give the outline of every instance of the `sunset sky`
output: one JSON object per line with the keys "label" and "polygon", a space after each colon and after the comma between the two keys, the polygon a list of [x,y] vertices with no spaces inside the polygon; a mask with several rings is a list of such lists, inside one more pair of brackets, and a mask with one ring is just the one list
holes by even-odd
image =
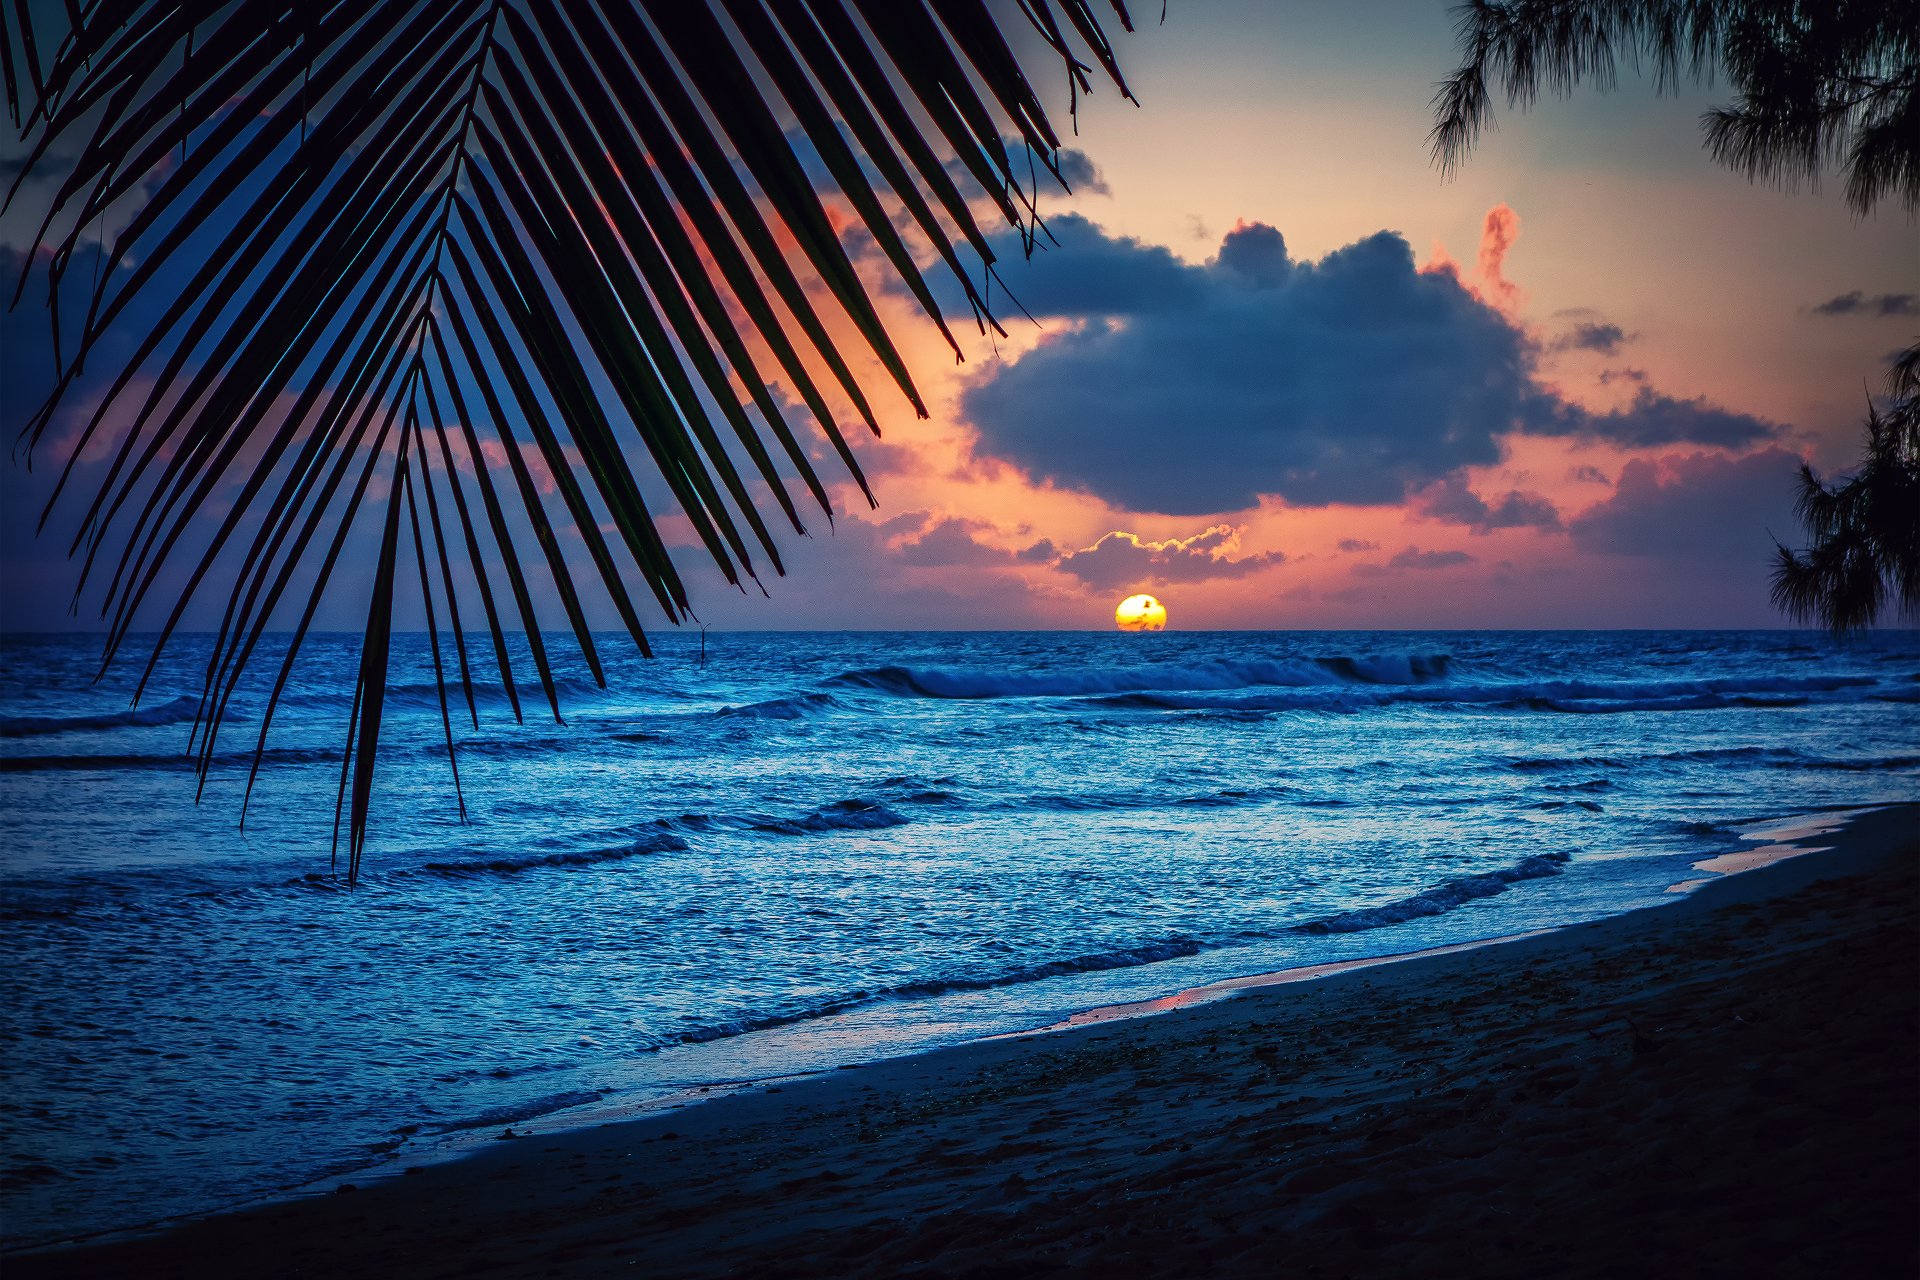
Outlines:
{"label": "sunset sky", "polygon": [[[1793,542],[1792,488],[1797,460],[1843,469],[1856,454],[1867,389],[1878,389],[1887,356],[1920,332],[1920,237],[1896,207],[1857,219],[1834,189],[1781,193],[1716,167],[1700,146],[1698,113],[1724,96],[1710,85],[1663,97],[1629,74],[1617,89],[1509,112],[1451,181],[1427,157],[1432,85],[1456,64],[1448,6],[1431,0],[1355,5],[1178,0],[1119,47],[1138,108],[1102,84],[1080,105],[1074,191],[1042,204],[1057,244],[1024,263],[1010,237],[1003,276],[1037,324],[1006,310],[1008,337],[990,345],[956,322],[968,357],[961,365],[871,253],[860,259],[933,414],[922,422],[879,377],[869,378],[886,437],[855,441],[881,505],[871,512],[850,482],[834,486],[841,519],[791,543],[787,575],[743,594],[718,581],[676,521],[700,619],[718,628],[1102,628],[1122,596],[1148,590],[1167,603],[1172,628],[1782,626],[1765,597],[1771,534]],[[11,627],[66,627],[64,540],[30,540],[46,477],[8,468],[1,491]],[[44,314],[27,302],[5,320],[3,423],[11,439],[45,375]],[[10,276],[32,228],[15,213],[0,228]]]}

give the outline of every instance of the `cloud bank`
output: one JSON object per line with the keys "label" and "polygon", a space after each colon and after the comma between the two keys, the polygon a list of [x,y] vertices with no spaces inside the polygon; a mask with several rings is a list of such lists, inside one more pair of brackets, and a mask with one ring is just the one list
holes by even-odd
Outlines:
{"label": "cloud bank", "polygon": [[[1245,510],[1270,495],[1297,506],[1391,503],[1462,468],[1499,461],[1502,436],[1512,432],[1592,438],[1632,447],[1686,443],[1734,448],[1770,438],[1772,425],[1698,401],[1678,400],[1644,388],[1627,407],[1598,415],[1564,399],[1534,376],[1540,347],[1518,324],[1445,270],[1419,271],[1403,237],[1379,232],[1311,263],[1291,259],[1281,231],[1259,223],[1237,225],[1207,264],[1186,264],[1164,248],[1110,235],[1084,218],[1068,214],[1050,222],[1058,243],[1031,274],[1011,279],[1024,306],[1055,323],[1039,346],[974,378],[962,393],[961,411],[979,432],[982,449],[1034,475],[1134,511],[1191,516]],[[1500,251],[1513,227],[1502,221]]]}

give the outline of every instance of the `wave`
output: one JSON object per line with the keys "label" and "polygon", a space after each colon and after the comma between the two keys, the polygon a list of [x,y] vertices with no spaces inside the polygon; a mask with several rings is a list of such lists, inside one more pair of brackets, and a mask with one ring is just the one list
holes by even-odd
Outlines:
{"label": "wave", "polygon": [[1161,793],[1137,792],[1109,792],[1077,795],[1059,794],[1035,795],[990,806],[994,808],[1020,810],[1034,809],[1067,812],[1091,812],[1182,807],[1191,808],[1223,808],[1258,804],[1286,791],[1286,787],[1260,789],[1224,788],[1215,791],[1171,796]]}
{"label": "wave", "polygon": [[1186,807],[1230,807],[1257,803],[1264,798],[1263,793],[1235,788],[1227,788],[1213,792],[1187,796],[1178,799],[1173,803]]}
{"label": "wave", "polygon": [[413,868],[403,868],[387,874],[394,876],[421,874],[445,877],[466,877],[480,875],[510,875],[536,869],[590,866],[663,852],[684,851],[689,847],[685,841],[669,833],[662,832],[641,837],[629,845],[603,849],[469,859],[456,862],[427,862]]}
{"label": "wave", "polygon": [[1413,919],[1447,913],[1471,901],[1504,893],[1515,882],[1560,875],[1570,856],[1564,852],[1532,855],[1514,866],[1479,875],[1452,880],[1412,896],[1375,907],[1347,911],[1295,926],[1295,932],[1318,934],[1357,932],[1394,925]]}
{"label": "wave", "polygon": [[831,685],[871,690],[895,696],[948,699],[987,699],[1005,697],[1067,697],[1152,691],[1229,690],[1266,686],[1289,687],[1344,684],[1415,685],[1445,679],[1453,661],[1448,655],[1383,655],[1285,660],[1223,660],[1182,665],[1128,667],[1075,672],[1020,672],[1003,670],[889,666],[844,672],[826,682]]}
{"label": "wave", "polygon": [[[193,719],[200,704],[196,697],[183,696],[153,706],[132,708],[118,712],[65,716],[25,716],[0,718],[0,737],[19,737],[184,723]],[[228,712],[229,721],[239,718]]]}
{"label": "wave", "polygon": [[1868,772],[1884,770],[1899,770],[1920,768],[1920,756],[1892,756],[1873,759],[1802,759],[1797,767],[1808,769],[1853,772]]}
{"label": "wave", "polygon": [[830,694],[814,692],[738,706],[726,706],[715,712],[717,716],[777,720],[793,720],[806,718],[839,709],[844,705]]}
{"label": "wave", "polygon": [[1071,975],[1137,967],[1198,954],[1206,945],[1197,939],[1178,937],[1158,942],[1058,959],[987,975],[929,979],[870,990],[861,990],[800,1010],[736,1019],[684,1031],[671,1038],[671,1043],[701,1043],[825,1017],[884,1002],[925,999],[953,993],[994,989]]}
{"label": "wave", "polygon": [[1738,706],[1756,708],[1786,708],[1806,705],[1809,699],[1802,697],[1774,697],[1732,696],[1708,693],[1675,697],[1625,698],[1615,700],[1538,698],[1522,700],[1521,704],[1534,709],[1573,714],[1612,714],[1633,712],[1712,710]]}
{"label": "wave", "polygon": [[0,772],[78,771],[155,769],[160,770],[187,770],[193,768],[194,758],[185,754],[165,756],[143,755],[32,755],[0,757]]}
{"label": "wave", "polygon": [[[352,684],[348,679],[335,688],[292,690],[282,694],[278,703],[285,708],[318,709],[347,708],[352,701]],[[441,687],[430,681],[395,681],[386,686],[386,700],[391,705],[409,708],[439,710]],[[555,695],[564,704],[570,698],[606,696],[607,691],[587,677],[559,677],[554,680]],[[471,685],[476,702],[506,706],[508,702],[505,689],[496,677],[487,678],[477,669]],[[545,688],[537,682],[516,682],[516,690],[523,708],[531,706],[546,707]],[[465,692],[456,672],[443,686],[448,705],[464,704]]]}
{"label": "wave", "polygon": [[[698,834],[730,830],[745,830],[778,835],[814,834],[845,830],[873,830],[909,824],[911,820],[882,801],[853,797],[823,805],[795,819],[759,815],[731,816],[692,812],[656,819],[652,825],[663,831]],[[910,778],[892,778],[881,784],[880,791],[889,792],[892,803],[937,806],[963,804],[962,798],[948,791],[924,787],[922,780]]]}
{"label": "wave", "polygon": [[[855,797],[828,803],[796,817],[688,812],[657,818],[646,825],[651,829],[632,845],[585,851],[566,850],[555,853],[498,859],[426,864],[421,870],[440,875],[528,869],[547,865],[578,866],[617,860],[650,852],[683,850],[687,847],[680,836],[732,832],[750,832],[787,836],[890,828],[909,824],[911,819],[880,801]],[[893,797],[893,803],[941,806],[962,803],[957,796],[940,790],[908,791],[904,788],[892,788],[906,793]],[[912,778],[889,781],[913,783]]]}
{"label": "wave", "polygon": [[[0,756],[0,772],[132,770],[193,770],[198,757],[184,753],[170,754],[65,754]],[[338,764],[341,752],[339,748],[268,748],[260,756],[263,765],[327,762]],[[217,754],[211,763],[215,769],[225,766],[250,767],[255,756],[249,751]],[[433,754],[442,754],[444,749],[436,746]]]}
{"label": "wave", "polygon": [[1101,972],[1140,966],[1198,954],[1206,945],[1194,938],[1179,937],[1127,948],[1079,955],[1019,968],[996,975],[973,978],[931,979],[884,989],[875,998],[898,999],[917,999],[963,991],[981,990],[1028,983],[1071,974]]}
{"label": "wave", "polygon": [[1742,760],[1760,760],[1779,761],[1800,759],[1800,753],[1789,748],[1738,747],[1734,748],[1712,748],[1660,753],[1644,757],[1648,760],[1662,762],[1709,763]]}
{"label": "wave", "polygon": [[823,806],[800,818],[794,819],[761,819],[750,823],[751,829],[774,834],[793,835],[848,830],[867,830],[888,828],[907,824],[909,819],[882,804],[859,799],[847,799]]}
{"label": "wave", "polygon": [[1551,771],[1566,769],[1613,768],[1626,768],[1630,766],[1625,762],[1607,757],[1578,757],[1568,758],[1546,757],[1509,757],[1505,762],[1509,768],[1524,772]]}
{"label": "wave", "polygon": [[1871,676],[1820,676],[1796,677],[1726,677],[1690,680],[1652,681],[1609,681],[1563,680],[1474,685],[1457,689],[1409,692],[1398,696],[1443,701],[1513,701],[1540,700],[1576,703],[1597,702],[1676,701],[1717,697],[1767,699],[1771,694],[1798,698],[1874,685],[1878,682]]}
{"label": "wave", "polygon": [[[1791,748],[1746,746],[1652,753],[1624,758],[1606,757],[1541,758],[1511,757],[1504,761],[1507,767],[1525,772],[1589,769],[1629,769],[1648,764],[1730,764],[1743,762],[1779,768],[1853,772],[1895,771],[1920,767],[1920,754],[1851,759],[1833,759],[1811,756]],[[1595,782],[1578,784],[1583,787],[1601,789]]]}
{"label": "wave", "polygon": [[1497,705],[1509,709],[1574,714],[1689,711],[1736,707],[1783,708],[1803,705],[1813,697],[1877,685],[1874,677],[1841,675],[1728,677],[1689,680],[1457,682],[1451,679],[1453,664],[1447,655],[1383,655],[1270,661],[1234,661],[1068,672],[1022,672],[993,669],[887,666],[843,672],[826,683],[902,697],[974,700],[1015,697],[1070,697],[1108,708],[1242,716],[1291,711],[1350,712],[1383,705]]}
{"label": "wave", "polygon": [[926,805],[956,805],[965,803],[961,797],[954,792],[938,789],[927,789],[904,793],[899,798],[901,802]]}
{"label": "wave", "polygon": [[1423,706],[1490,705],[1506,709],[1578,714],[1719,709],[1730,707],[1780,708],[1805,705],[1812,696],[1874,682],[1867,678],[1839,677],[1611,683],[1580,681],[1553,681],[1504,684],[1455,684],[1369,688],[1346,685],[1241,693],[1177,690],[1139,690],[1089,697],[1089,703],[1111,708],[1245,716],[1290,711],[1349,713],[1375,707],[1402,704]]}

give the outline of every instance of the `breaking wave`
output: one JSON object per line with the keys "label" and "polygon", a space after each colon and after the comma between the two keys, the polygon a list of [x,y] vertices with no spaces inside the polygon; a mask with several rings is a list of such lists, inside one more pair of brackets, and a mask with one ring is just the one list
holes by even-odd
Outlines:
{"label": "breaking wave", "polygon": [[[73,732],[107,730],[129,727],[167,725],[192,721],[199,705],[198,698],[183,696],[153,706],[132,708],[123,711],[69,716],[24,716],[0,718],[0,737],[21,737]],[[228,720],[237,718],[229,711]]]}
{"label": "breaking wave", "polygon": [[984,699],[1007,697],[1067,697],[1152,691],[1229,690],[1266,686],[1289,687],[1344,684],[1415,685],[1446,679],[1453,661],[1448,655],[1384,655],[1290,660],[1226,660],[1180,665],[1125,667],[1089,671],[1027,672],[987,669],[888,666],[844,672],[827,682],[836,686],[870,690],[901,697]]}
{"label": "breaking wave", "polygon": [[726,706],[715,712],[717,716],[775,720],[793,720],[806,718],[838,709],[843,705],[830,694],[814,692],[738,706]]}

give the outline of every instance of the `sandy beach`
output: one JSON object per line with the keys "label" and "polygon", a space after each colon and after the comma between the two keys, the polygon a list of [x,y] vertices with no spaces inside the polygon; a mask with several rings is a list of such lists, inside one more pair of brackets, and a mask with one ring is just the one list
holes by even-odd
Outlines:
{"label": "sandy beach", "polygon": [[1915,807],[1894,807],[1799,842],[1804,854],[1713,881],[1665,906],[1540,936],[1242,991],[1147,1017],[1099,1020],[1055,1033],[981,1043],[737,1094],[672,1114],[556,1136],[505,1138],[472,1157],[326,1195],[192,1222],[157,1236],[7,1258],[8,1276],[838,1276],[1909,1275],[1920,1261],[1920,940]]}

